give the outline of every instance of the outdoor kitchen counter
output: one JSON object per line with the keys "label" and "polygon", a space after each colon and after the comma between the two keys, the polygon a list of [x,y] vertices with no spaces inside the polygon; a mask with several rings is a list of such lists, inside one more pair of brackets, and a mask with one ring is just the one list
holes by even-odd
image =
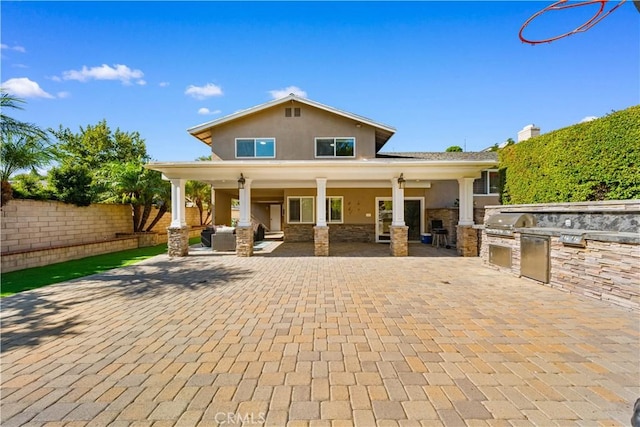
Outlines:
{"label": "outdoor kitchen counter", "polygon": [[605,231],[578,229],[557,228],[537,227],[529,227],[525,228],[517,228],[513,231],[523,234],[559,237],[566,234],[575,235],[582,235],[585,240],[601,241],[606,242],[613,242],[627,244],[640,244],[640,233],[625,232]]}

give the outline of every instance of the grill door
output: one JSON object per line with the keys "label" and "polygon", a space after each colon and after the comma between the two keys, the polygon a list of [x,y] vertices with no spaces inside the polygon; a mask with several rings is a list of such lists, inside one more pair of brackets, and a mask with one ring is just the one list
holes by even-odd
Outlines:
{"label": "grill door", "polygon": [[521,235],[521,276],[527,277],[545,283],[549,283],[550,273],[549,246],[549,238],[540,236],[526,235]]}

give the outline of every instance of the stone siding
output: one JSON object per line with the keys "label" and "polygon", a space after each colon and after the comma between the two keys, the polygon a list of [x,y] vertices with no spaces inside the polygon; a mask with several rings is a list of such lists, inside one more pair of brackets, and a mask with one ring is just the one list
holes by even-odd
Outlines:
{"label": "stone siding", "polygon": [[[547,286],[605,301],[631,309],[640,310],[640,278],[637,273],[640,263],[640,234],[638,234],[638,223],[640,219],[640,201],[633,201],[524,205],[496,206],[487,207],[485,218],[500,212],[529,213],[535,216],[538,222],[536,227],[529,230],[527,234],[548,236],[549,240],[550,279]],[[480,255],[485,265],[520,277],[521,270],[520,232],[516,232],[513,239],[488,234],[482,229],[482,243]],[[489,263],[489,248],[491,244],[510,247],[512,251],[512,264],[511,268],[497,266]],[[563,244],[560,240],[562,232],[575,233],[599,232],[588,234],[585,240],[586,247],[577,247]]]}
{"label": "stone siding", "polygon": [[283,224],[284,240],[286,242],[312,242],[314,239],[314,232],[313,230],[314,224],[290,224],[286,223]]}
{"label": "stone siding", "polygon": [[329,224],[329,236],[331,242],[360,243],[371,243],[375,242],[375,224]]}
{"label": "stone siding", "polygon": [[393,226],[393,224],[390,228],[391,239],[390,242],[390,251],[392,256],[400,257],[401,256],[408,256],[408,226]]}
{"label": "stone siding", "polygon": [[325,226],[314,226],[314,256],[329,256],[329,227]]}
{"label": "stone siding", "polygon": [[253,227],[236,227],[236,252],[237,256],[242,257],[249,257],[253,255],[253,246],[254,234]]}
{"label": "stone siding", "polygon": [[189,229],[186,227],[170,227],[167,229],[168,233],[168,255],[171,257],[183,257],[188,255],[188,251]]}
{"label": "stone siding", "polygon": [[478,257],[478,234],[476,229],[472,228],[472,226],[457,226],[457,253],[464,257]]}

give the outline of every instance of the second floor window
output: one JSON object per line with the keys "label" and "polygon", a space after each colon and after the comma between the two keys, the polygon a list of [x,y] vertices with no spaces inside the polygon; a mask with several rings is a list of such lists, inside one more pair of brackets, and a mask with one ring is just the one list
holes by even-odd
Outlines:
{"label": "second floor window", "polygon": [[355,157],[355,138],[351,137],[333,138],[315,138],[315,157]]}
{"label": "second floor window", "polygon": [[275,158],[275,138],[236,138],[236,158]]}

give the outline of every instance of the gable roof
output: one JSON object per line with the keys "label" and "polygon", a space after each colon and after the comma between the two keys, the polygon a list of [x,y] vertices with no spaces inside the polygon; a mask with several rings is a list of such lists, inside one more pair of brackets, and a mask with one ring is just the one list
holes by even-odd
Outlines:
{"label": "gable roof", "polygon": [[265,110],[272,107],[292,101],[296,101],[355,121],[375,128],[376,147],[376,151],[380,150],[390,137],[395,133],[396,129],[392,127],[372,120],[362,116],[331,107],[309,99],[291,94],[285,97],[267,102],[211,121],[192,127],[186,130],[192,135],[206,144],[211,146],[211,138],[209,129],[234,120]]}

